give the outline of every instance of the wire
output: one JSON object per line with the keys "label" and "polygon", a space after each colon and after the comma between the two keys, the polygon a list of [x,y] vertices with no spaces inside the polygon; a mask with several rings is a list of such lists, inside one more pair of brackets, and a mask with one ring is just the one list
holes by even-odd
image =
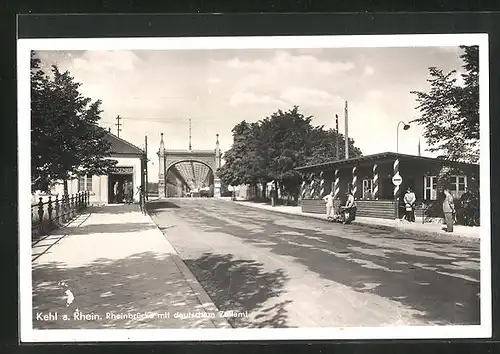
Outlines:
{"label": "wire", "polygon": [[[175,125],[188,125],[189,121],[190,118],[150,118],[142,117],[144,118],[130,117],[124,117],[120,116],[121,119],[127,120],[147,122],[164,124]],[[207,123],[214,122],[214,120],[212,119],[192,119],[191,117],[191,121],[195,123],[198,122],[202,122]],[[110,124],[112,123],[108,123],[106,124]]]}

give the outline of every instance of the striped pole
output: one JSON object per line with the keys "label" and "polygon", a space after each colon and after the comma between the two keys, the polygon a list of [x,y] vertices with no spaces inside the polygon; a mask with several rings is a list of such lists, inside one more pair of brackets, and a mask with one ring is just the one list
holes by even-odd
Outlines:
{"label": "striped pole", "polygon": [[301,187],[301,198],[304,199],[306,191],[305,185],[306,187],[306,181],[303,181]]}
{"label": "striped pole", "polygon": [[314,179],[314,174],[310,174],[312,175],[310,176],[311,182],[309,184],[309,191],[312,199],[314,199],[315,192],[314,189],[315,180]]}
{"label": "striped pole", "polygon": [[[394,176],[398,174],[399,174],[399,161],[397,158],[394,162],[393,167],[393,174]],[[398,198],[399,196],[399,186],[394,186],[394,198]]]}
{"label": "striped pole", "polygon": [[325,172],[321,171],[320,176],[321,179],[320,184],[320,197],[321,199],[324,195],[325,190],[324,185],[325,180],[324,179],[324,173]]}
{"label": "striped pole", "polygon": [[339,169],[336,169],[335,172],[334,190],[334,199],[338,198],[339,192]]}
{"label": "striped pole", "polygon": [[373,166],[373,199],[378,200],[379,183],[379,179],[378,170],[377,171],[378,166],[379,165],[375,164]]}
{"label": "striped pole", "polygon": [[[395,209],[396,218],[399,218],[399,186],[394,186],[394,191],[395,207],[396,211]],[[396,159],[393,164],[393,174],[394,176],[399,174],[399,159]]]}
{"label": "striped pole", "polygon": [[354,198],[356,198],[357,186],[357,178],[356,171],[357,173],[357,168],[355,165],[352,169],[352,193]]}

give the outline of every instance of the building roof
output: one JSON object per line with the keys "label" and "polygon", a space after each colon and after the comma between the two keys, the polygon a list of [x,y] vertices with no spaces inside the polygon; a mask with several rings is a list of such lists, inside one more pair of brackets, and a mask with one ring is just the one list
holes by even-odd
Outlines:
{"label": "building roof", "polygon": [[110,151],[111,155],[120,155],[124,154],[131,155],[143,155],[144,151],[138,147],[134,145],[123,139],[122,139],[108,131],[104,138],[108,141],[111,145]]}
{"label": "building roof", "polygon": [[301,171],[311,170],[315,169],[315,170],[323,168],[340,167],[346,165],[352,165],[355,163],[361,163],[380,160],[394,159],[398,158],[401,160],[428,161],[429,162],[444,162],[451,163],[459,165],[478,166],[480,165],[476,164],[461,162],[457,162],[444,159],[420,156],[390,152],[381,153],[357,157],[341,160],[335,160],[317,164],[298,167],[294,170]]}

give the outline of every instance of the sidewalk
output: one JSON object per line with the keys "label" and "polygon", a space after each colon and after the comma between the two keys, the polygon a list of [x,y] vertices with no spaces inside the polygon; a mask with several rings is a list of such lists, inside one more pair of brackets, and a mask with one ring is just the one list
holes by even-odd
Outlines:
{"label": "sidewalk", "polygon": [[226,319],[219,316],[218,310],[196,279],[148,215],[143,215],[137,205],[92,207],[67,226],[44,238],[32,245],[33,311],[33,329],[100,328],[113,328],[118,329],[135,328],[231,328]]}
{"label": "sidewalk", "polygon": [[[410,223],[403,221],[388,219],[383,219],[363,217],[357,217],[353,224],[362,225],[366,225],[378,228],[393,228],[410,233],[438,237],[443,237],[474,242],[479,241],[480,237],[480,227],[470,227],[459,225],[454,225],[454,232],[451,234],[442,230],[442,224],[429,224]],[[287,214],[313,218],[326,221],[326,215],[322,214],[303,213],[300,206],[283,206],[281,205],[273,207],[270,204],[247,201],[233,201],[235,203],[249,207],[257,208]]]}

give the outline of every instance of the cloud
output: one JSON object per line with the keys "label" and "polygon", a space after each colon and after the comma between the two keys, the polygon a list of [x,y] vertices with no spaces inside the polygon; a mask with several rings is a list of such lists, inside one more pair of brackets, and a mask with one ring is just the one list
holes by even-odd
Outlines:
{"label": "cloud", "polygon": [[244,61],[237,58],[230,59],[227,63],[228,67],[236,69],[248,69],[259,72],[264,73],[272,72],[277,70],[281,72],[293,72],[297,73],[301,72],[314,73],[319,73],[325,75],[329,75],[352,70],[356,66],[351,62],[341,62],[321,60],[312,55],[293,55],[287,52],[279,51],[269,60],[250,60]]}
{"label": "cloud", "polygon": [[383,93],[379,90],[369,90],[366,94],[368,100],[373,101],[378,101],[383,98]]}
{"label": "cloud", "polygon": [[365,66],[364,70],[364,74],[370,76],[374,74],[374,70],[371,66],[367,65],[368,66]]}
{"label": "cloud", "polygon": [[235,92],[231,97],[229,103],[233,106],[237,106],[247,104],[261,104],[278,105],[282,105],[285,103],[282,101],[274,98],[268,95],[261,95],[253,93],[245,92]]}
{"label": "cloud", "polygon": [[273,56],[266,60],[265,59],[241,60],[238,56],[225,61],[219,62],[225,70],[230,69],[228,75],[238,76],[242,78],[237,83],[238,90],[243,90],[256,87],[276,88],[285,83],[292,84],[298,81],[324,80],[328,76],[332,76],[349,72],[353,70],[355,66],[352,62],[344,61],[323,60],[311,55],[293,55],[287,52],[281,51],[276,51]]}
{"label": "cloud", "polygon": [[284,90],[280,97],[284,99],[293,104],[301,105],[318,106],[330,106],[338,104],[344,101],[342,98],[321,90],[310,88],[291,87]]}
{"label": "cloud", "polygon": [[216,84],[221,82],[221,79],[217,77],[211,77],[207,79],[207,83],[212,84]]}
{"label": "cloud", "polygon": [[86,51],[82,56],[73,59],[73,68],[77,70],[98,72],[121,71],[129,72],[134,70],[140,60],[132,51]]}

